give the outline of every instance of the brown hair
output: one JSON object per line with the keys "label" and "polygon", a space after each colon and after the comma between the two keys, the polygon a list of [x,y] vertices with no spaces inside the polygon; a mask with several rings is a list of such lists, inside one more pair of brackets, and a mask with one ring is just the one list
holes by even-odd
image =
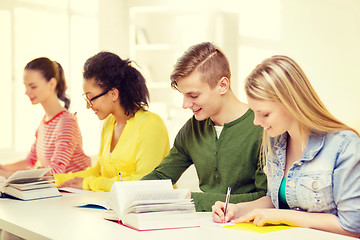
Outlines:
{"label": "brown hair", "polygon": [[70,105],[70,100],[65,94],[67,87],[62,66],[57,62],[45,57],[41,57],[35,59],[31,61],[25,66],[25,70],[36,70],[40,72],[48,82],[51,78],[55,78],[57,82],[56,88],[56,92],[59,99],[64,102],[66,110],[67,109],[68,109]]}
{"label": "brown hair", "polygon": [[178,59],[170,78],[171,78],[171,84],[172,88],[177,89],[177,82],[178,80],[188,76],[195,71],[201,72],[201,79],[207,82],[211,88],[215,87],[218,82],[222,77],[227,77],[230,81],[231,73],[230,68],[228,60],[222,51],[218,47],[213,44],[209,42],[204,42],[199,44],[191,46],[183,55],[183,56]]}

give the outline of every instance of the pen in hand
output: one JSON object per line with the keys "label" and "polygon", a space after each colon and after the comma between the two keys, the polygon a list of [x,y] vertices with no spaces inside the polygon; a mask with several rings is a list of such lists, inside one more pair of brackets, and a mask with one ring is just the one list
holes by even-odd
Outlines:
{"label": "pen in hand", "polygon": [[229,201],[230,197],[231,187],[228,187],[227,193],[226,196],[224,211],[224,215],[223,224],[225,221],[226,214],[227,212],[227,208]]}

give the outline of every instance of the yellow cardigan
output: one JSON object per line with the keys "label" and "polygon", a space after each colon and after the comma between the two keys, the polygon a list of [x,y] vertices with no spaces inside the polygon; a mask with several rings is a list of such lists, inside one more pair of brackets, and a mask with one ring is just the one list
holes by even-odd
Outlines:
{"label": "yellow cardigan", "polygon": [[170,148],[168,134],[166,127],[162,119],[154,113],[140,109],[133,118],[129,119],[112,153],[110,153],[110,148],[115,122],[113,115],[110,115],[105,119],[102,131],[100,149],[96,165],[85,170],[73,173],[59,174],[54,175],[57,184],[60,185],[64,182],[75,177],[83,177],[83,190],[102,191],[109,191],[115,181],[119,181],[119,171],[123,180],[138,180],[152,171],[163,159],[168,153]]}

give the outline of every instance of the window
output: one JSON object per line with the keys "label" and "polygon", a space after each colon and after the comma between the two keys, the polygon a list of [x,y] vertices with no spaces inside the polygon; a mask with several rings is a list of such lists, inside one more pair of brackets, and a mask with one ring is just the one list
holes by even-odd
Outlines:
{"label": "window", "polygon": [[[5,156],[12,156],[16,153],[22,153],[23,157],[29,151],[34,140],[34,134],[44,112],[40,105],[32,106],[24,92],[23,79],[23,71],[25,64],[35,58],[44,56],[57,61],[63,66],[68,87],[67,93],[71,99],[70,111],[78,113],[79,124],[82,132],[85,152],[90,155],[97,151],[99,141],[93,141],[98,138],[99,130],[93,126],[99,124],[98,119],[93,116],[88,116],[92,113],[86,110],[82,97],[82,67],[87,58],[95,54],[98,50],[98,33],[97,0],[71,0],[67,1],[59,0],[48,1],[38,0],[5,0],[0,5],[0,51],[2,56],[0,60],[0,72],[3,91],[0,95],[0,100],[2,104],[2,112],[0,120],[0,155],[1,159]],[[83,124],[92,124],[91,129]],[[92,141],[85,140],[92,139]]]}

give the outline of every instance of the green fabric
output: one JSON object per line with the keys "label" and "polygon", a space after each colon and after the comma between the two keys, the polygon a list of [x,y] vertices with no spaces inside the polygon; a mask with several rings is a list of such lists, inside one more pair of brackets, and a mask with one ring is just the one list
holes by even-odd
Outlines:
{"label": "green fabric", "polygon": [[142,178],[143,180],[158,179],[171,179],[175,184],[183,172],[192,164],[194,164],[199,178],[199,186],[203,193],[193,192],[191,196],[193,198],[197,211],[211,211],[211,206],[217,201],[225,201],[226,193],[228,186],[232,188],[230,202],[234,203],[254,200],[265,195],[266,191],[266,177],[260,167],[258,156],[260,147],[262,132],[262,128],[258,126],[253,126],[254,114],[250,109],[243,116],[232,122],[225,124],[218,140],[217,138],[213,122],[209,119],[202,121],[197,121],[194,116],[184,125],[175,138],[174,145],[169,154],[154,171]]}
{"label": "green fabric", "polygon": [[278,196],[279,198],[279,203],[280,209],[289,209],[289,207],[287,203],[285,193],[286,181],[286,177],[283,177],[279,190]]}

